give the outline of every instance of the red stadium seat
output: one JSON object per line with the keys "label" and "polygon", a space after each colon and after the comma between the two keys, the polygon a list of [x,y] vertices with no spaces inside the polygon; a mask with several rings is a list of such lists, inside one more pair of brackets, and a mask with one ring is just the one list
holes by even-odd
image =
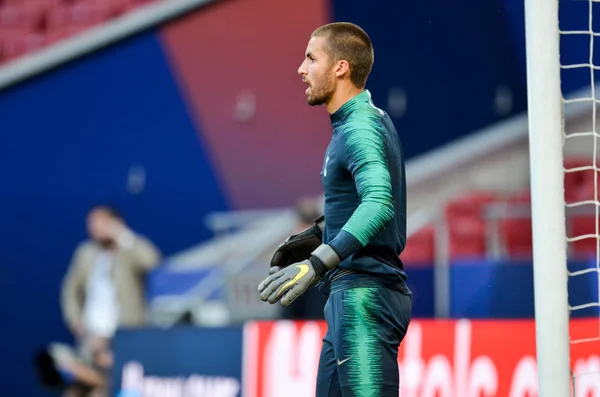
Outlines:
{"label": "red stadium seat", "polygon": [[18,28],[22,29],[27,26],[24,9],[23,7],[14,5],[4,6],[0,8],[0,27],[5,28]]}
{"label": "red stadium seat", "polygon": [[82,2],[71,5],[56,8],[51,11],[49,23],[51,30],[65,30],[67,29],[75,33],[81,31],[81,29],[89,27],[99,23],[105,20],[105,16],[102,12],[101,8],[92,3],[86,2]]}
{"label": "red stadium seat", "polygon": [[28,0],[0,0],[0,8],[4,6],[19,5],[23,4],[26,1],[30,1]]}
{"label": "red stadium seat", "polygon": [[450,246],[450,255],[451,259],[456,259],[478,257],[483,257],[486,253],[485,228],[485,223],[483,212],[486,205],[491,203],[496,200],[495,194],[490,192],[475,192],[450,200],[447,204],[445,210],[445,217],[448,227]]}
{"label": "red stadium seat", "polygon": [[[596,235],[596,218],[594,213],[590,215],[574,216],[570,218],[568,223],[569,227],[569,231],[568,233],[569,237],[574,237],[588,235]],[[597,238],[591,237],[580,240],[571,242],[569,245],[569,255],[575,257],[587,257],[595,255],[597,251]]]}
{"label": "red stadium seat", "polygon": [[107,9],[107,14],[109,19],[115,18],[120,16],[130,10],[126,1],[120,0],[96,0],[96,2],[103,4]]}
{"label": "red stadium seat", "polygon": [[62,28],[64,29],[56,29],[47,34],[47,40],[48,44],[54,44],[59,42],[71,36],[72,32],[67,28]]}
{"label": "red stadium seat", "polygon": [[64,29],[69,25],[70,21],[69,14],[70,16],[70,8],[65,6],[59,6],[54,8],[49,12],[48,21],[48,27],[50,32],[52,32]]}
{"label": "red stadium seat", "polygon": [[5,40],[2,36],[2,34],[0,31],[0,64],[9,60],[8,54],[6,53],[5,46]]}
{"label": "red stadium seat", "polygon": [[[91,27],[96,26],[137,8],[157,1],[155,0],[0,0],[0,63],[40,48],[40,42],[54,43],[77,34]],[[22,35],[22,38],[14,39],[12,33]],[[12,29],[11,33],[6,33],[8,29]],[[40,39],[45,34],[45,40]]]}
{"label": "red stadium seat", "polygon": [[[516,218],[508,217],[508,218],[500,220],[499,225],[500,236],[508,256],[515,259],[520,258],[531,258],[532,254],[532,222],[531,217],[523,218]],[[531,204],[531,200],[530,191],[528,190],[506,199],[506,204]]]}
{"label": "red stadium seat", "polygon": [[47,43],[47,39],[45,35],[34,33],[24,33],[26,34],[21,34],[4,41],[3,45],[3,49],[6,59],[12,59],[44,47]]}
{"label": "red stadium seat", "polygon": [[[600,174],[596,172],[592,169],[565,173],[565,202],[572,203],[587,201],[594,201],[596,198],[596,188],[600,189]],[[596,234],[595,211],[593,203],[584,207],[579,207],[573,210],[583,210],[584,212],[568,217],[567,228],[567,233],[569,237],[573,237]],[[584,257],[596,254],[597,238],[587,238],[585,239],[576,241],[569,243],[569,255],[577,257]],[[592,159],[588,158],[569,158],[565,160],[565,168],[570,169],[594,165]],[[584,211],[587,207],[588,212]]]}
{"label": "red stadium seat", "polygon": [[[594,180],[596,179],[600,180],[599,175],[594,175],[596,174],[592,168],[588,170],[584,170],[572,172],[565,172],[564,180],[565,194],[565,202],[570,203],[594,199]],[[581,167],[592,166],[593,164],[590,159],[570,158],[565,160],[564,165],[567,170]],[[600,188],[600,183],[598,185]]]}
{"label": "red stadium seat", "polygon": [[423,265],[433,265],[434,261],[435,245],[435,231],[433,226],[429,225],[420,230],[414,234],[408,239],[405,250],[402,253],[400,257],[403,263],[408,266]]}
{"label": "red stadium seat", "polygon": [[49,8],[47,3],[36,2],[24,3],[0,7],[0,27],[7,28],[11,28],[29,31],[35,31],[39,32],[44,30],[46,26],[46,18]]}

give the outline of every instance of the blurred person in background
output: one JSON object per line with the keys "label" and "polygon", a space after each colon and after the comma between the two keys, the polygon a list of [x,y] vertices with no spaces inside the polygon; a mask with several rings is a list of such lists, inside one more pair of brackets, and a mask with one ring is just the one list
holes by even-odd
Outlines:
{"label": "blurred person in background", "polygon": [[156,267],[161,259],[160,251],[146,238],[132,231],[116,209],[107,205],[101,205],[90,209],[86,220],[89,239],[83,242],[76,248],[69,268],[63,282],[62,291],[61,307],[66,324],[75,336],[79,352],[84,362],[107,374],[112,364],[112,353],[110,347],[110,342],[117,328],[138,327],[146,324],[145,286],[145,278],[148,272]]}

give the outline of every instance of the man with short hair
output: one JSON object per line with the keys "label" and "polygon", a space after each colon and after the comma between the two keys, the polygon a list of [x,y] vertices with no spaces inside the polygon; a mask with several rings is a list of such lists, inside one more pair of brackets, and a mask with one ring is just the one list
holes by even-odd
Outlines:
{"label": "man with short hair", "polygon": [[307,85],[306,94],[309,106],[325,105],[331,119],[333,130],[331,141],[326,151],[321,175],[325,194],[324,217],[317,218],[310,228],[287,239],[276,251],[271,261],[270,276],[258,286],[262,300],[287,306],[319,281],[330,292],[325,309],[328,330],[323,343],[317,379],[317,397],[334,396],[361,396],[396,397],[399,393],[398,348],[407,331],[411,316],[412,294],[406,284],[406,275],[399,257],[406,243],[406,201],[405,168],[401,143],[392,121],[384,111],[375,107],[365,86],[373,64],[374,54],[369,36],[359,26],[349,23],[331,23],[314,30],[307,47],[305,58],[298,71]]}

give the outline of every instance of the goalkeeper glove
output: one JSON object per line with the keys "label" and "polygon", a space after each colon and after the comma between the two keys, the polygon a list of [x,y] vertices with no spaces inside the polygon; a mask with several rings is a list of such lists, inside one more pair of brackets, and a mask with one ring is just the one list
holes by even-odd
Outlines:
{"label": "goalkeeper glove", "polygon": [[282,306],[288,306],[308,289],[316,284],[326,272],[339,264],[340,260],[336,252],[327,245],[323,244],[313,251],[309,259],[294,264],[281,269],[277,267],[271,268],[270,275],[264,281],[259,284],[258,289],[261,299],[272,304],[280,300]]}
{"label": "goalkeeper glove", "polygon": [[313,225],[299,233],[289,236],[275,251],[270,262],[270,267],[284,268],[294,263],[300,262],[308,259],[313,251],[322,244],[322,231],[318,224],[324,221],[324,215],[314,220]]}

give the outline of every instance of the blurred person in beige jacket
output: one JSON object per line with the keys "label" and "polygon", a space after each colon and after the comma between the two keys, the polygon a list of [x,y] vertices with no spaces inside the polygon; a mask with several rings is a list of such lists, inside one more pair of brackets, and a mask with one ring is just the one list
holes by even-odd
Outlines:
{"label": "blurred person in beige jacket", "polygon": [[110,342],[117,328],[122,328],[143,326],[146,322],[145,289],[145,278],[148,272],[157,266],[162,257],[159,250],[146,238],[132,231],[116,210],[109,206],[102,205],[91,209],[86,220],[89,238],[76,248],[69,268],[63,282],[61,303],[63,315],[68,326],[76,338],[82,354],[91,364],[106,369],[111,366]]}

